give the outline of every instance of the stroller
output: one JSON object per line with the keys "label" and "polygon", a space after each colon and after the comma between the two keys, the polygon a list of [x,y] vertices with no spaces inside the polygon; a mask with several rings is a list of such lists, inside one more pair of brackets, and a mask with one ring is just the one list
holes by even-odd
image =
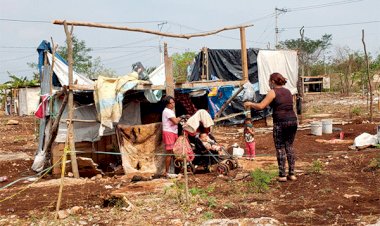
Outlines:
{"label": "stroller", "polygon": [[[173,150],[174,153],[177,153],[174,161],[174,165],[177,173],[184,171],[183,150],[186,150],[187,154],[187,159],[188,163],[186,168],[188,172],[195,174],[199,168],[203,168],[205,172],[210,172],[215,171],[220,174],[227,175],[229,171],[238,168],[238,161],[223,148],[219,151],[209,150],[208,151],[198,136],[190,136],[192,135],[185,132],[177,141]],[[209,138],[216,142],[215,138],[209,133]],[[181,152],[183,155],[177,154]]]}

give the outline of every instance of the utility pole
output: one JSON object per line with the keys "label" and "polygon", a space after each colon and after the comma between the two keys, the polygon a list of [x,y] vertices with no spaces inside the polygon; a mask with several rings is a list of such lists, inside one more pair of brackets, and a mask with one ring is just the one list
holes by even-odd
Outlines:
{"label": "utility pole", "polygon": [[[164,60],[163,53],[161,45],[161,41],[162,37],[160,35],[159,38],[159,48],[160,60],[160,64],[162,64]],[[160,33],[162,29],[165,24],[167,24],[166,20],[165,22],[164,22],[157,24],[159,32],[160,30]]]}
{"label": "utility pole", "polygon": [[275,48],[277,49],[279,38],[278,20],[278,18],[281,13],[285,13],[289,10],[283,8],[281,9],[276,7],[275,10]]}

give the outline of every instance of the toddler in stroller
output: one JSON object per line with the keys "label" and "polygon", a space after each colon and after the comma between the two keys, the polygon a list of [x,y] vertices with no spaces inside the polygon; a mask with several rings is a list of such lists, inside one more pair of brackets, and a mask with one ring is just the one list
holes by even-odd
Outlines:
{"label": "toddler in stroller", "polygon": [[[224,147],[218,144],[213,136],[209,134],[210,128],[214,124],[210,116],[207,111],[201,109],[194,115],[182,123],[183,127],[184,138],[192,149],[193,154],[188,154],[188,164],[187,169],[192,171],[194,174],[200,165],[205,171],[211,171],[213,165],[217,164],[216,171],[222,174],[227,174],[229,170],[237,168],[238,166],[237,160],[232,157],[224,148]],[[176,171],[183,171],[184,169],[182,160],[184,158],[178,158],[178,154],[174,162],[175,163]],[[186,150],[182,148],[178,150]],[[188,149],[187,153],[191,153]],[[180,140],[175,143],[180,143]]]}
{"label": "toddler in stroller", "polygon": [[[227,152],[223,146],[218,144],[215,139],[211,134],[201,133],[201,134],[194,136],[187,134],[187,138],[192,148],[194,155],[193,159],[188,163],[189,167],[187,168],[194,173],[201,168],[206,172],[216,171],[221,174],[227,174],[229,170],[234,169],[238,167],[238,162]],[[182,171],[183,169],[183,165],[180,158],[175,160],[177,170]]]}

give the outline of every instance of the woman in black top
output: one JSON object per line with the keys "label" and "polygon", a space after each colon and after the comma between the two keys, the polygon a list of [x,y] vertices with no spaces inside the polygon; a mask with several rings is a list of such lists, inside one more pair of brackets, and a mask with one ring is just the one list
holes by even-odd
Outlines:
{"label": "woman in black top", "polygon": [[[296,180],[294,169],[295,167],[295,158],[293,144],[297,129],[297,117],[293,109],[293,98],[291,92],[287,89],[283,87],[286,83],[286,79],[279,73],[272,73],[269,82],[271,89],[266,96],[260,103],[247,102],[243,103],[246,108],[253,108],[260,111],[269,105],[273,108],[273,137],[276,150],[279,172],[279,181],[284,182],[288,180]],[[285,166],[286,158],[288,162],[289,170],[288,176],[286,178]]]}

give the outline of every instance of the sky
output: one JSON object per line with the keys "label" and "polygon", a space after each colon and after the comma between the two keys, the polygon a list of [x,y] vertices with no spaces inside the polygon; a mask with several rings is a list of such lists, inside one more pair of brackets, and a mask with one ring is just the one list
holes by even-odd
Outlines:
{"label": "sky", "polygon": [[[329,51],[333,55],[334,49],[348,47],[352,50],[363,52],[362,35],[362,28],[365,32],[365,40],[367,51],[373,56],[380,54],[380,15],[378,11],[380,4],[380,0],[234,0],[138,0],[111,0],[107,1],[93,0],[67,0],[63,1],[51,0],[0,0],[0,84],[9,80],[8,72],[15,75],[30,78],[35,70],[29,67],[26,63],[38,63],[38,57],[36,49],[42,40],[52,41],[59,46],[65,46],[65,37],[64,27],[60,25],[54,25],[51,21],[60,20],[101,23],[116,26],[121,26],[151,30],[177,34],[187,34],[211,31],[225,27],[251,23],[253,27],[246,28],[246,39],[248,48],[273,49],[276,40],[275,29],[277,20],[278,34],[278,41],[300,38],[300,28],[304,25],[304,36],[311,39],[319,39],[325,34],[332,34],[332,46]],[[95,58],[99,56],[104,66],[113,70],[119,75],[127,75],[131,70],[131,64],[140,61],[146,67],[152,67],[160,65],[161,61],[159,46],[167,42],[169,55],[191,51],[198,52],[203,46],[212,49],[240,49],[240,31],[236,30],[222,32],[217,35],[187,39],[169,38],[150,34],[116,30],[85,27],[74,27],[73,33],[80,40],[84,40],[87,46],[94,50],[89,54]],[[275,8],[281,9],[276,16]]]}

